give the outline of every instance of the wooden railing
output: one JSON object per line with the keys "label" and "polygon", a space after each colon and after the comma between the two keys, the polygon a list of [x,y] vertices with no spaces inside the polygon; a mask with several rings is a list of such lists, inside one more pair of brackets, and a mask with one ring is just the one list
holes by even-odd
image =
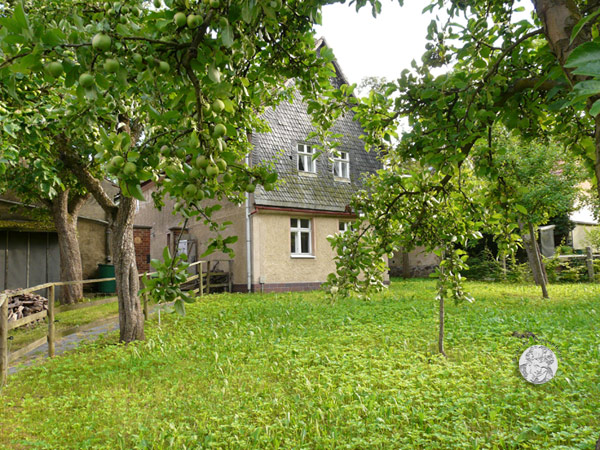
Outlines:
{"label": "wooden railing", "polygon": [[593,282],[595,281],[594,264],[594,259],[598,259],[598,255],[594,255],[591,247],[587,246],[586,249],[586,254],[558,255],[557,259],[566,261],[573,260],[585,260],[586,264],[587,272],[589,281]]}
{"label": "wooden railing", "polygon": [[[93,307],[118,301],[117,296],[94,301],[59,306],[55,307],[55,297],[56,287],[62,286],[90,284],[115,280],[116,277],[66,282],[53,282],[13,291],[9,293],[0,293],[0,388],[5,384],[10,363],[48,342],[48,356],[53,357],[55,353],[55,343],[57,339],[98,326],[104,323],[114,320],[117,316],[112,316],[86,325],[74,327],[56,332],[55,327],[55,314],[63,312]],[[10,298],[24,294],[39,291],[48,288],[48,310],[36,313],[8,323],[8,304]],[[8,349],[8,331],[17,328],[44,318],[48,319],[48,328],[47,335],[9,354]],[[189,268],[199,266],[196,274],[187,278],[185,283],[199,280],[197,288],[189,291],[201,295],[210,293],[211,288],[226,286],[211,284],[211,277],[219,275],[228,275],[227,286],[231,292],[232,282],[232,260],[227,260],[229,272],[210,272],[211,262],[199,261],[190,264]],[[143,311],[145,320],[149,318],[148,301],[148,296],[146,292],[142,296]],[[149,277],[157,273],[155,272],[145,274]],[[206,272],[202,271],[206,263]]]}

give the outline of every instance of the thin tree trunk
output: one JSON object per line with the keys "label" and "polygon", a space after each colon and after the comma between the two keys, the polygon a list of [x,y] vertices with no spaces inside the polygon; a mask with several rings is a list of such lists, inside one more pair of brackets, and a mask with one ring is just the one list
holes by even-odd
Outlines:
{"label": "thin tree trunk", "polygon": [[539,283],[542,289],[543,298],[549,298],[547,287],[547,282],[546,277],[544,271],[543,264],[541,260],[541,256],[535,235],[535,232],[532,224],[528,223],[530,241],[532,249],[533,261],[537,271],[540,283]]}
{"label": "thin tree trunk", "polygon": [[447,356],[444,349],[444,332],[445,310],[444,299],[443,295],[439,295],[439,326],[438,345],[438,349],[440,353],[446,357]]}
{"label": "thin tree trunk", "polygon": [[[52,200],[52,207],[51,209],[54,223],[57,230],[58,240],[60,255],[60,281],[72,281],[83,280],[82,264],[77,232],[77,215],[79,208],[77,208],[74,214],[69,211],[69,190],[64,191],[60,191],[56,197]],[[83,297],[83,286],[80,284],[61,287],[59,300],[63,304],[70,304],[74,303]]]}
{"label": "thin tree trunk", "polygon": [[537,263],[537,259],[536,254],[534,243],[535,238],[531,236],[531,235],[523,223],[519,221],[519,225],[523,239],[524,245],[527,255],[530,268],[531,269],[534,281],[535,284],[541,286],[542,282],[542,275]]}
{"label": "thin tree trunk", "polygon": [[135,211],[135,200],[129,197],[122,197],[119,206],[116,216],[110,225],[112,250],[115,266],[115,274],[119,308],[120,338],[121,342],[128,342],[144,339],[144,317],[138,293],[139,289],[139,281],[136,263],[133,233],[133,222]]}

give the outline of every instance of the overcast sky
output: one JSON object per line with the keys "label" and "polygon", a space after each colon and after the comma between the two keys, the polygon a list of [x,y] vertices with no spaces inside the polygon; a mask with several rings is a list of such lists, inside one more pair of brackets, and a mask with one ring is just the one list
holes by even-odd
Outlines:
{"label": "overcast sky", "polygon": [[325,38],[332,49],[344,73],[350,83],[359,83],[364,77],[371,76],[385,77],[389,79],[396,79],[402,70],[409,67],[412,59],[419,61],[425,49],[427,27],[433,16],[429,14],[423,16],[420,11],[429,3],[422,0],[405,0],[405,5],[400,7],[397,1],[383,0],[382,14],[375,19],[371,16],[371,7],[364,7],[357,13],[354,6],[336,4],[323,7],[323,25],[316,28],[317,36]]}
{"label": "overcast sky", "polygon": [[[396,79],[402,70],[409,68],[412,60],[421,61],[421,57],[425,50],[427,27],[435,16],[430,13],[422,15],[422,9],[431,2],[424,0],[404,0],[404,6],[400,7],[397,0],[382,0],[382,13],[376,18],[372,18],[371,7],[364,7],[357,13],[354,6],[337,4],[325,6],[323,10],[323,25],[316,28],[317,37],[325,37],[349,82],[358,84],[364,77],[371,76],[385,77],[390,80]],[[524,7],[524,11],[513,16],[514,21],[531,18],[532,5],[530,0],[516,0],[515,5]]]}

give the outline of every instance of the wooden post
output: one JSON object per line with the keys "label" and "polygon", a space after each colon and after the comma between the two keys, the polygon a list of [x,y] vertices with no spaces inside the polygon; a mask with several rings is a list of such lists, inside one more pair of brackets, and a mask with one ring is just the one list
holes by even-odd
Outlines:
{"label": "wooden post", "polygon": [[202,261],[199,265],[199,281],[200,279],[199,290],[200,296],[203,296],[204,294],[204,284],[203,267],[203,263]]}
{"label": "wooden post", "polygon": [[209,294],[210,294],[210,268],[211,262],[209,261],[207,261],[206,283],[206,293]]}
{"label": "wooden post", "polygon": [[232,269],[233,260],[229,260],[229,264],[228,271],[229,271],[228,276],[228,290],[230,294],[232,291],[232,273],[233,267]]}
{"label": "wooden post", "polygon": [[586,261],[587,268],[589,280],[590,282],[594,282],[595,276],[594,272],[592,248],[590,246],[586,247],[586,252],[587,256]]}
{"label": "wooden post", "polygon": [[144,320],[147,321],[148,319],[148,294],[146,291],[143,295],[143,308]]}
{"label": "wooden post", "polygon": [[0,295],[0,303],[3,303],[0,307],[0,388],[6,384],[8,368],[8,304],[9,298],[5,295]]}
{"label": "wooden post", "polygon": [[403,278],[407,279],[408,278],[410,277],[410,263],[409,254],[407,250],[403,248],[402,251],[402,272]]}
{"label": "wooden post", "polygon": [[49,296],[48,297],[48,310],[47,314],[48,324],[48,333],[47,337],[48,345],[48,356],[53,357],[55,353],[55,313],[54,306],[55,300],[55,286],[53,283],[48,289]]}

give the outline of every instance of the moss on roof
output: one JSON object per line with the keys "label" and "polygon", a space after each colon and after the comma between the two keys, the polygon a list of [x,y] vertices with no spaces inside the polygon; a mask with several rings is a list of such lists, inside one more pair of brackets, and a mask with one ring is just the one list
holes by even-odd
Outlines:
{"label": "moss on roof", "polygon": [[29,231],[32,232],[54,232],[57,230],[51,222],[30,221],[8,220],[0,220],[0,229],[5,230]]}

